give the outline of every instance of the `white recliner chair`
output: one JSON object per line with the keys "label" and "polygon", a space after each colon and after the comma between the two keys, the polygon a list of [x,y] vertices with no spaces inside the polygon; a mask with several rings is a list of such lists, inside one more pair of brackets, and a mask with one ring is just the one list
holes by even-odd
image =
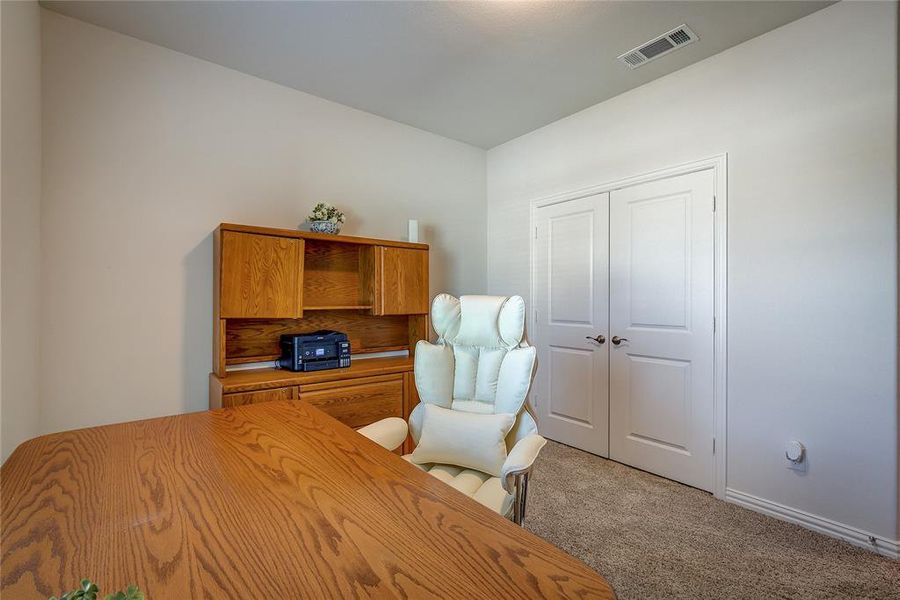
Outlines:
{"label": "white recliner chair", "polygon": [[445,293],[434,298],[431,311],[432,325],[438,337],[437,344],[419,340],[415,352],[415,380],[421,403],[410,413],[408,426],[401,418],[389,418],[360,429],[360,433],[392,451],[400,446],[409,432],[415,442],[419,443],[426,405],[430,404],[465,413],[504,413],[517,416],[506,438],[507,457],[498,476],[451,464],[426,464],[417,466],[495,511],[521,525],[524,520],[528,481],[533,464],[546,440],[537,433],[536,423],[524,403],[532,381],[536,355],[535,348],[524,342],[525,302],[520,296],[463,296],[458,299]]}

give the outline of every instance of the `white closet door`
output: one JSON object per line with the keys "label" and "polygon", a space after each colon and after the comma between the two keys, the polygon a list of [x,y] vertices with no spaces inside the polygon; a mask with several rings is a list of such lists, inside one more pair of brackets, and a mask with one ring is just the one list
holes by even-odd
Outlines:
{"label": "white closet door", "polygon": [[714,409],[713,382],[714,294],[713,281],[714,187],[713,172],[709,170],[638,185],[610,193],[610,455],[613,459],[711,492],[713,487]]}
{"label": "white closet door", "polygon": [[608,341],[598,341],[607,335],[608,315],[608,194],[605,193],[536,209],[535,291],[538,367],[532,398],[537,407],[540,431],[545,437],[603,456],[608,456]]}

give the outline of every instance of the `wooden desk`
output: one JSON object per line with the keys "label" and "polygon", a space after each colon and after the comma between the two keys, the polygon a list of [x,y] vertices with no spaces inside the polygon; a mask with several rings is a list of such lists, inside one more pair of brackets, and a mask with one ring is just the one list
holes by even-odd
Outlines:
{"label": "wooden desk", "polygon": [[71,588],[83,577],[90,577],[107,592],[137,583],[150,600],[174,598],[300,598],[401,597],[424,598],[615,597],[604,579],[584,564],[383,449],[303,401],[278,401],[54,434],[26,442],[3,465],[0,581],[3,598],[44,598]]}

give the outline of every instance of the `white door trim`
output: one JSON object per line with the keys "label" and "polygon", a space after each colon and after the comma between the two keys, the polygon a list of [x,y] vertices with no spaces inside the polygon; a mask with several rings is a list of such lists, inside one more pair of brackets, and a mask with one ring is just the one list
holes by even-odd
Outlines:
{"label": "white door trim", "polygon": [[727,427],[727,322],[727,152],[703,159],[578,189],[533,199],[530,201],[529,220],[529,290],[531,310],[527,314],[528,331],[536,332],[534,313],[536,293],[534,288],[535,276],[534,270],[535,262],[534,252],[535,212],[537,208],[644,183],[712,168],[714,175],[715,201],[714,232],[714,317],[715,322],[714,345],[714,394],[715,418],[714,497],[725,500],[727,479],[726,461],[727,451],[726,439]]}

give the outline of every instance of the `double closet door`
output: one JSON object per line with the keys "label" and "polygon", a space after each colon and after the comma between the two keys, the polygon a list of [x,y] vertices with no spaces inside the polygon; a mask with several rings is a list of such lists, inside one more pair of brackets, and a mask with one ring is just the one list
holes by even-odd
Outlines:
{"label": "double closet door", "polygon": [[538,368],[532,399],[537,408],[541,433],[551,439],[709,491],[713,489],[714,417],[714,182],[712,170],[706,170],[536,208],[535,273],[535,344],[538,349]]}

